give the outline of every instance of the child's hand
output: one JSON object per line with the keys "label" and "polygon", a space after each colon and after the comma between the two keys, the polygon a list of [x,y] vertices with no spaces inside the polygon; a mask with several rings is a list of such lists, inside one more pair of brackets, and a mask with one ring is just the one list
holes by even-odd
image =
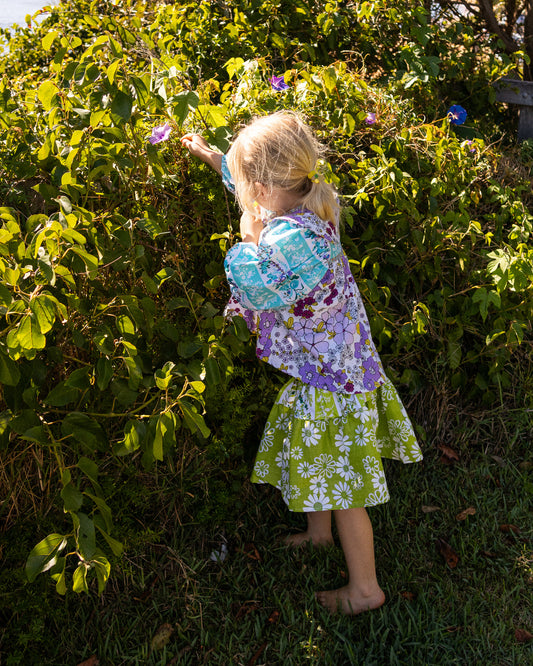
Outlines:
{"label": "child's hand", "polygon": [[251,242],[257,245],[258,243],[260,234],[263,229],[263,223],[261,219],[252,215],[246,211],[241,215],[240,228],[241,238],[243,242]]}
{"label": "child's hand", "polygon": [[222,154],[212,150],[206,140],[201,135],[190,133],[181,137],[181,144],[188,149],[191,154],[206,163],[221,174],[221,162]]}

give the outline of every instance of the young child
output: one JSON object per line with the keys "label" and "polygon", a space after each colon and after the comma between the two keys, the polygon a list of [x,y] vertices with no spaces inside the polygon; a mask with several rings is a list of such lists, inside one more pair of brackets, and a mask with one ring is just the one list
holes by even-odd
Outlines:
{"label": "young child", "polygon": [[339,239],[339,208],[335,189],[323,180],[318,166],[323,149],[309,127],[294,113],[280,112],[253,120],[238,135],[226,157],[212,150],[201,136],[189,133],[180,139],[190,152],[220,173],[227,188],[234,192],[243,211],[240,224],[241,240],[226,253],[225,268],[232,295],[225,314],[243,316],[250,330],[257,333],[257,356],[291,377],[279,393],[267,421],[250,480],[277,486],[291,511],[307,512],[307,531],[287,537],[287,543],[294,546],[310,541],[315,545],[333,544],[331,523],[333,513],[349,572],[348,584],[338,590],[318,592],[316,597],[326,608],[352,614],[380,607],[386,598],[376,579],[372,527],[365,507],[386,502],[389,498],[381,457],[393,458],[406,463],[423,459],[411,424],[395,390],[385,374],[370,335],[368,318]]}

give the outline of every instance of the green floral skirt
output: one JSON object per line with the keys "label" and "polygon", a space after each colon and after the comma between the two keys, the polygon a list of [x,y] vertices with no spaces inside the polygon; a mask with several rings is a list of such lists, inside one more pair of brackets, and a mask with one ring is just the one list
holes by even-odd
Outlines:
{"label": "green floral skirt", "polygon": [[291,379],[282,387],[268,418],[256,458],[251,478],[253,483],[268,483],[278,488],[291,511],[302,512],[343,509],[376,505],[388,501],[389,494],[382,464],[382,456],[408,463],[422,460],[422,453],[417,443],[413,428],[394,386],[388,381],[373,392],[351,395],[338,394],[309,386],[296,379]]}

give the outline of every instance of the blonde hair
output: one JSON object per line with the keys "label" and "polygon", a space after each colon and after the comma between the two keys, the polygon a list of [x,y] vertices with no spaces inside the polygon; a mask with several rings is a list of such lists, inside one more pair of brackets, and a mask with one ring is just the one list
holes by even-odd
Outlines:
{"label": "blonde hair", "polygon": [[295,112],[281,111],[273,114],[255,119],[240,131],[227,155],[228,166],[235,184],[237,198],[242,209],[255,215],[254,204],[257,195],[255,183],[260,183],[270,191],[277,188],[294,193],[298,199],[298,204],[312,211],[322,219],[337,223],[339,214],[339,206],[335,189],[332,184],[325,182],[318,172],[318,161],[326,150],[319,142],[311,129]]}

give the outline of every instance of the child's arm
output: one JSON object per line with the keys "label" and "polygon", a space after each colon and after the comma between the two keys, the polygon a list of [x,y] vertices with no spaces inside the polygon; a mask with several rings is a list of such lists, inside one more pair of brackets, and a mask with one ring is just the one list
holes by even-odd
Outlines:
{"label": "child's arm", "polygon": [[249,212],[244,212],[241,217],[240,224],[240,230],[242,242],[250,242],[258,245],[260,234],[264,227],[263,223],[260,218],[254,217]]}
{"label": "child's arm", "polygon": [[211,149],[206,141],[200,135],[190,133],[185,135],[181,138],[181,142],[190,152],[194,156],[202,160],[214,169],[218,174],[222,175],[222,171],[221,167],[222,163],[222,154]]}

